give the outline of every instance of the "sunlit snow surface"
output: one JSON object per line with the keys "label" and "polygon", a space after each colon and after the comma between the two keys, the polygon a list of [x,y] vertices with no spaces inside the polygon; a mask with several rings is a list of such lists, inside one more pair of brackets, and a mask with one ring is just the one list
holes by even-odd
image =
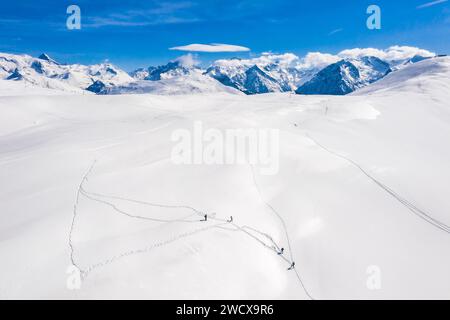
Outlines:
{"label": "sunlit snow surface", "polygon": [[[450,196],[450,58],[436,58],[411,65],[360,91],[345,97],[274,94],[247,96],[228,93],[198,93],[187,95],[64,95],[59,91],[25,87],[19,82],[0,81],[0,298],[146,298],[309,299],[450,298]],[[202,121],[206,128],[274,128],[280,130],[280,169],[278,175],[266,176],[248,165],[176,165],[171,161],[172,133],[179,128],[192,129],[194,121]],[[80,290],[69,290],[67,269],[74,263],[82,270],[83,279]],[[379,290],[369,285],[374,268],[379,271]],[[285,247],[284,256],[277,255],[272,247]],[[295,270],[287,271],[291,260],[296,262]],[[210,216],[207,222],[200,222],[203,212]],[[225,222],[232,214],[234,223]]]}

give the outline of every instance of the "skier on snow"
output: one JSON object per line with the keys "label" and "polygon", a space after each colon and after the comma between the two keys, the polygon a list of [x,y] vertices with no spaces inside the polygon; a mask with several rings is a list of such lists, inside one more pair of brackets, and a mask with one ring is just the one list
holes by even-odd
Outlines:
{"label": "skier on snow", "polygon": [[292,262],[291,266],[286,270],[292,270],[295,266],[295,262]]}

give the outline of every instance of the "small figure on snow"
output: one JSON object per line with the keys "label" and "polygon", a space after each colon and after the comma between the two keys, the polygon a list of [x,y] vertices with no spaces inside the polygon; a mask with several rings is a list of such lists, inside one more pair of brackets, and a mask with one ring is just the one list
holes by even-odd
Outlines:
{"label": "small figure on snow", "polygon": [[292,262],[291,266],[287,269],[288,271],[294,269],[295,265],[295,262]]}
{"label": "small figure on snow", "polygon": [[233,222],[233,218],[231,215],[229,220],[227,220],[228,223],[232,223]]}
{"label": "small figure on snow", "polygon": [[201,221],[205,221],[206,223],[207,219],[207,214],[204,215],[204,220]]}
{"label": "small figure on snow", "polygon": [[276,254],[280,255],[283,255],[284,251],[284,248],[281,248],[279,252]]}

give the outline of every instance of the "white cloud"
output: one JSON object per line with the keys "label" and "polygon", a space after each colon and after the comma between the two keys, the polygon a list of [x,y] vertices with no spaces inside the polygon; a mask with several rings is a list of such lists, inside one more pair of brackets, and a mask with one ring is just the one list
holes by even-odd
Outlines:
{"label": "white cloud", "polygon": [[385,52],[382,50],[377,49],[373,48],[355,48],[351,49],[348,49],[344,50],[339,53],[338,54],[339,57],[344,58],[357,58],[365,56],[373,56],[381,58],[385,56]]}
{"label": "white cloud", "polygon": [[429,56],[435,56],[435,53],[433,52],[415,47],[403,46],[392,46],[386,50],[386,59],[389,60],[398,60],[407,59],[417,55],[428,57]]}
{"label": "white cloud", "polygon": [[298,61],[299,57],[294,54],[290,53],[280,54],[275,54],[268,52],[264,53],[263,53],[260,57],[249,60],[252,64],[265,65],[271,64],[274,63],[287,67],[292,65]]}
{"label": "white cloud", "polygon": [[174,60],[180,62],[181,65],[185,67],[192,67],[198,65],[199,63],[195,56],[190,53],[187,54],[182,56],[180,56]]}
{"label": "white cloud", "polygon": [[417,9],[421,9],[433,6],[439,4],[447,2],[449,0],[437,0],[435,1],[434,1],[422,4],[422,5],[417,6]]}
{"label": "white cloud", "polygon": [[340,52],[338,56],[342,58],[358,58],[364,56],[374,56],[387,61],[393,61],[402,60],[414,57],[415,55],[426,56],[424,57],[434,56],[435,53],[422,49],[416,47],[404,46],[392,46],[384,50],[372,48],[357,48],[345,50]]}
{"label": "white cloud", "polygon": [[269,52],[262,53],[261,56],[247,59],[222,59],[214,61],[214,65],[233,70],[238,70],[239,67],[245,66],[249,67],[256,65],[263,67],[267,66],[271,64],[276,64],[284,68],[289,67],[293,67],[302,70],[319,70],[324,68],[343,59],[354,59],[366,56],[375,56],[389,63],[398,63],[409,59],[417,55],[428,57],[436,55],[433,52],[415,47],[405,46],[392,46],[386,49],[366,48],[357,48],[344,50],[336,54],[332,54],[317,52],[310,52],[303,57],[299,57],[293,53],[277,54]]}
{"label": "white cloud", "polygon": [[321,69],[342,59],[335,55],[328,54],[317,52],[308,53],[305,57],[301,58],[294,54],[290,53],[280,54],[276,54],[269,52],[264,52],[261,56],[249,59],[226,59],[216,60],[213,64],[228,68],[235,68],[243,65],[249,67],[256,65],[263,67],[273,64],[275,64],[283,68],[293,67],[300,69]]}
{"label": "white cloud", "polygon": [[307,69],[316,68],[323,68],[340,60],[341,60],[341,58],[335,55],[325,53],[315,52],[310,52],[303,58],[302,58],[300,66],[303,68]]}
{"label": "white cloud", "polygon": [[263,67],[272,64],[277,64],[283,67],[291,67],[296,66],[299,62],[299,57],[294,54],[290,53],[280,54],[276,54],[269,52],[264,52],[261,56],[253,58],[247,59],[222,59],[214,61],[214,65],[219,65],[223,67],[236,67],[244,65],[250,67],[256,65]]}
{"label": "white cloud", "polygon": [[180,46],[169,48],[169,50],[187,51],[194,52],[239,52],[250,51],[250,49],[246,47],[234,45],[224,44],[188,44],[190,45]]}

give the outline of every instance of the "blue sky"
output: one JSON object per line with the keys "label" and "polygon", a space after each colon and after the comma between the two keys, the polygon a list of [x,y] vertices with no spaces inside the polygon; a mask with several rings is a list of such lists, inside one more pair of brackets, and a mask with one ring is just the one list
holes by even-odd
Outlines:
{"label": "blue sky", "polygon": [[[228,0],[164,0],[160,1],[146,0],[94,0],[22,0],[18,1],[3,1],[0,13],[0,51],[36,55],[46,52],[59,61],[69,63],[96,63],[108,60],[126,70],[163,63],[184,53],[169,48],[194,44],[220,43],[246,47],[250,51],[232,52],[198,52],[198,59],[205,62],[224,57],[249,57],[270,51],[277,53],[290,52],[301,56],[311,51],[335,53],[347,48],[364,47],[386,48],[392,45],[403,45],[416,46],[439,53],[450,53],[450,0],[348,0],[344,1],[330,0]],[[367,15],[366,10],[371,3],[381,7],[382,30],[369,30],[366,26]],[[81,30],[70,30],[66,29],[67,7],[74,4],[81,8]]]}

